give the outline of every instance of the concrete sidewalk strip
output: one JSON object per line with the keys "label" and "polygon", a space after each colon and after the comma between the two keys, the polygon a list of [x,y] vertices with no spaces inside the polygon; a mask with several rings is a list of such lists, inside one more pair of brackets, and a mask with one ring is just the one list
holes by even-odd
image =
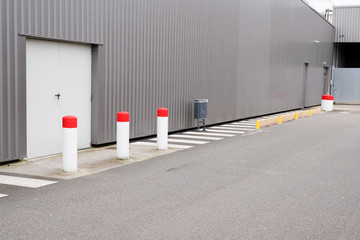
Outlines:
{"label": "concrete sidewalk strip", "polygon": [[182,138],[196,139],[207,140],[222,140],[223,138],[214,137],[200,136],[183,135],[169,135],[169,137]]}
{"label": "concrete sidewalk strip", "polygon": [[0,172],[7,173],[11,173],[35,176],[47,178],[60,179],[72,179],[88,175],[123,166],[129,164],[176,152],[192,147],[193,146],[177,145],[169,145],[169,149],[165,151],[160,151],[156,149],[157,144],[152,142],[148,142],[143,144],[139,143],[135,143],[130,144],[130,160],[116,160],[116,145],[98,148],[87,149],[78,151],[78,172],[74,174],[68,174],[63,172],[62,167],[62,156],[60,155],[54,156],[47,158],[30,161],[21,161],[6,165],[0,166]]}
{"label": "concrete sidewalk strip", "polygon": [[278,117],[272,117],[274,118],[267,119],[263,119],[258,121],[259,125],[257,128],[261,128],[273,125],[278,124]]}
{"label": "concrete sidewalk strip", "polygon": [[[184,145],[168,144],[169,149],[170,148],[183,149],[188,149],[194,147],[192,146]],[[157,145],[157,143],[149,142],[137,142],[129,144],[132,145],[137,145],[148,146],[152,146],[156,147]]]}
{"label": "concrete sidewalk strip", "polygon": [[318,108],[311,109],[313,115],[314,114],[321,114],[322,112],[321,108],[317,107]]}
{"label": "concrete sidewalk strip", "polygon": [[233,137],[236,135],[228,134],[212,133],[200,131],[201,132],[184,132],[183,134],[195,135],[208,136],[212,136],[227,137]]}
{"label": "concrete sidewalk strip", "polygon": [[228,133],[239,134],[243,134],[246,133],[242,131],[238,131],[224,130],[220,130],[210,129],[205,130],[209,132],[220,133]]}
{"label": "concrete sidewalk strip", "polygon": [[5,194],[0,194],[0,198],[7,197],[9,195]]}
{"label": "concrete sidewalk strip", "polygon": [[309,109],[297,111],[291,111],[286,113],[273,115],[267,116],[260,119],[256,122],[256,129],[259,129],[265,127],[282,123],[298,119],[298,118],[302,118],[310,116],[314,114],[318,114],[322,113],[321,108],[319,107],[315,107]]}
{"label": "concrete sidewalk strip", "polygon": [[37,179],[31,178],[17,177],[4,175],[0,175],[0,184],[12,185],[16,186],[32,188],[37,188],[53,184],[57,183],[57,181],[52,181]]}
{"label": "concrete sidewalk strip", "polygon": [[[210,142],[204,141],[189,140],[175,139],[168,138],[168,142],[182,143],[189,144],[206,144]],[[157,138],[152,138],[154,139],[149,139],[152,141],[157,141]]]}
{"label": "concrete sidewalk strip", "polygon": [[298,113],[298,118],[302,118],[310,116],[309,115],[309,110],[304,110],[306,111],[300,111],[296,112]]}
{"label": "concrete sidewalk strip", "polygon": [[288,114],[281,116],[281,120],[282,122],[286,122],[290,121],[295,120],[295,115],[297,114],[293,113],[292,114]]}

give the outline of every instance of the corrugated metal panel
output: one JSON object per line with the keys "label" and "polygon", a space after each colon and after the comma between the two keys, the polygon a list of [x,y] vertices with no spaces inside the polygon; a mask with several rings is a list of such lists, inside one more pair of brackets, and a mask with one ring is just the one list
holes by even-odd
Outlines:
{"label": "corrugated metal panel", "polygon": [[[25,75],[25,35],[76,42],[95,43],[93,49],[93,71],[92,144],[98,144],[115,141],[116,111],[124,110],[131,112],[131,138],[156,134],[156,108],[168,106],[170,115],[169,129],[173,131],[193,127],[193,98],[209,98],[209,124],[302,107],[303,72],[304,62],[309,62],[309,82],[307,90],[307,105],[319,104],[323,86],[322,71],[322,62],[331,63],[332,41],[334,33],[334,28],[301,1],[283,0],[272,1],[256,0],[242,1],[234,0],[57,0],[1,0],[0,5],[0,53],[2,57],[0,67],[0,132],[0,161],[26,156]],[[319,40],[320,44],[314,44],[314,40]]]}
{"label": "corrugated metal panel", "polygon": [[346,6],[342,7],[334,7],[333,13],[333,17],[334,25],[336,28],[335,38],[335,42],[343,43],[344,42],[360,42],[360,6]]}
{"label": "corrugated metal panel", "polygon": [[336,103],[345,104],[360,104],[360,69],[356,68],[336,68],[334,72],[334,99]]}

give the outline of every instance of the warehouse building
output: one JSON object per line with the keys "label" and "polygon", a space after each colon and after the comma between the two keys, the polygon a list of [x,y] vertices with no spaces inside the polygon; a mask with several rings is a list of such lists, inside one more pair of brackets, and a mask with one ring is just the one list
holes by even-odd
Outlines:
{"label": "warehouse building", "polygon": [[79,120],[79,149],[115,141],[116,111],[130,111],[131,138],[147,136],[156,133],[156,109],[163,106],[169,108],[169,131],[175,131],[194,127],[193,112],[193,99],[204,98],[209,100],[208,123],[211,124],[321,104],[321,96],[326,90],[326,84],[332,62],[334,27],[301,0],[246,0],[86,0],[0,0],[0,162],[25,158],[34,158],[61,153],[61,118],[65,115],[76,115]]}

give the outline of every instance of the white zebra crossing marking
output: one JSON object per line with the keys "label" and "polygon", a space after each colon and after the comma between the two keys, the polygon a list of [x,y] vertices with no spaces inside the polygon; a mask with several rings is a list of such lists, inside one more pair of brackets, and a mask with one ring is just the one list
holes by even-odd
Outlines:
{"label": "white zebra crossing marking", "polygon": [[33,188],[37,188],[45,186],[52,184],[57,183],[56,181],[52,181],[37,179],[30,178],[18,177],[4,175],[0,175],[0,184],[13,185],[23,187]]}
{"label": "white zebra crossing marking", "polygon": [[0,198],[7,197],[9,195],[5,194],[0,194]]}
{"label": "white zebra crossing marking", "polygon": [[215,127],[211,127],[210,129],[214,129],[227,130],[234,130],[238,131],[240,129],[233,127],[235,128],[229,127],[218,126],[220,127],[216,126],[213,126]]}
{"label": "white zebra crossing marking", "polygon": [[[192,148],[193,146],[184,145],[168,144],[169,149],[170,148],[185,149]],[[157,143],[149,142],[137,142],[129,144],[131,145],[135,145],[150,146],[157,146]]]}
{"label": "white zebra crossing marking", "polygon": [[248,124],[238,123],[231,123],[231,125],[235,125],[247,127],[255,127],[256,125],[256,123],[252,124],[253,123],[249,124],[251,123]]}
{"label": "white zebra crossing marking", "polygon": [[205,130],[209,132],[224,133],[232,133],[239,134],[243,134],[246,132],[241,131],[237,131],[223,130],[219,130],[207,129],[209,130]]}
{"label": "white zebra crossing marking", "polygon": [[233,125],[221,125],[221,127],[229,127],[238,129],[247,130],[255,130],[255,127],[257,126],[249,126]]}
{"label": "white zebra crossing marking", "polygon": [[183,138],[197,139],[210,140],[221,140],[224,138],[211,137],[201,136],[197,136],[181,135],[171,135],[168,137]]}
{"label": "white zebra crossing marking", "polygon": [[[197,144],[206,144],[210,142],[203,141],[187,140],[178,139],[174,139],[168,138],[168,142],[182,143]],[[155,141],[158,139],[156,138],[152,139],[149,140],[153,141]]]}
{"label": "white zebra crossing marking", "polygon": [[220,126],[229,127],[243,128],[247,128],[251,129],[256,127],[256,125],[245,125],[231,124],[225,124]]}
{"label": "white zebra crossing marking", "polygon": [[256,126],[256,124],[250,124],[252,125],[248,124],[245,124],[231,123],[232,124],[228,124],[234,127],[240,127],[255,128]]}
{"label": "white zebra crossing marking", "polygon": [[236,135],[228,134],[212,133],[200,131],[201,132],[185,132],[182,134],[196,135],[211,136],[227,137],[232,137]]}

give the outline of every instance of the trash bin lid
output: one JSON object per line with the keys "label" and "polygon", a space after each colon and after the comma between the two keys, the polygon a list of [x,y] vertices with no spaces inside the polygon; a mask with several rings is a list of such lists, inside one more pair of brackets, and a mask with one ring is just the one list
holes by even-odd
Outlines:
{"label": "trash bin lid", "polygon": [[208,99],[195,99],[194,102],[197,103],[207,103],[208,101]]}

